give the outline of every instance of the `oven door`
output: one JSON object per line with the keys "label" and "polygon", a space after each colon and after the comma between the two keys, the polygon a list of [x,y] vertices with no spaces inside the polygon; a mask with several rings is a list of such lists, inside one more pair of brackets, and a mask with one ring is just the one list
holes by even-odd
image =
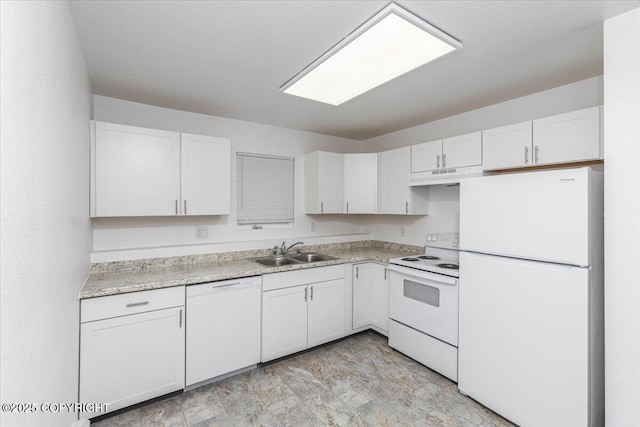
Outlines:
{"label": "oven door", "polygon": [[389,317],[394,320],[452,345],[458,346],[458,280],[455,278],[390,264],[390,288]]}

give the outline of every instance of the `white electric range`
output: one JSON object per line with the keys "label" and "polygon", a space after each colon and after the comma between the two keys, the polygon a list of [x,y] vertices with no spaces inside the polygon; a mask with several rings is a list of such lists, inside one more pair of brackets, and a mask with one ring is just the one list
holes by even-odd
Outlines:
{"label": "white electric range", "polygon": [[427,236],[424,253],[390,260],[389,341],[390,346],[456,382],[457,381],[458,329],[458,249],[459,235],[455,233],[432,233]]}

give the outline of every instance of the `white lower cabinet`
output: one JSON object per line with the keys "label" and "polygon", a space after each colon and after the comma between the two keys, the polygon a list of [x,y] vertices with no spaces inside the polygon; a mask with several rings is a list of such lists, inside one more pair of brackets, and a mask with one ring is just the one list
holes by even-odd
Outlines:
{"label": "white lower cabinet", "polygon": [[344,266],[323,267],[272,274],[263,276],[262,315],[262,363],[271,360],[340,338],[344,336]]}
{"label": "white lower cabinet", "polygon": [[308,347],[312,347],[344,337],[344,324],[343,320],[344,304],[344,279],[337,279],[332,281],[317,283],[309,285],[308,318]]}
{"label": "white lower cabinet", "polygon": [[262,327],[262,358],[263,362],[300,351],[307,348],[307,303],[306,299],[307,287],[304,285],[295,287],[263,292],[262,303],[262,312],[263,316]]}
{"label": "white lower cabinet", "polygon": [[[109,412],[185,388],[185,333],[184,310],[184,286],[81,300],[80,353],[80,402],[95,403],[107,403]],[[104,413],[82,413],[80,418],[90,418]]]}
{"label": "white lower cabinet", "polygon": [[362,328],[372,327],[379,332],[387,334],[389,318],[388,313],[389,290],[388,269],[386,266],[376,263],[362,263],[360,264],[354,264],[352,268],[353,273],[352,280],[352,329],[355,330]]}

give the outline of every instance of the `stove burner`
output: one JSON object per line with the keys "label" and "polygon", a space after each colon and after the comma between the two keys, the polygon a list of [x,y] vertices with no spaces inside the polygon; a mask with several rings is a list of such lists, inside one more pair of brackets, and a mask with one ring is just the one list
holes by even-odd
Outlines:
{"label": "stove burner", "polygon": [[419,261],[419,259],[418,258],[408,257],[406,258],[402,258],[403,261],[413,261],[411,262]]}
{"label": "stove burner", "polygon": [[436,256],[432,256],[425,255],[421,256],[418,256],[419,259],[426,260],[440,260],[440,258]]}
{"label": "stove burner", "polygon": [[437,264],[437,267],[448,269],[458,270],[459,268],[460,267],[456,264],[443,263],[441,264]]}

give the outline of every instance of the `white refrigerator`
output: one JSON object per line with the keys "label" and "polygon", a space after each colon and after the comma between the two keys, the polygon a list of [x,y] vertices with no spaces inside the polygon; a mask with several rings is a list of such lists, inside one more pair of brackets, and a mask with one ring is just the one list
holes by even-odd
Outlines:
{"label": "white refrigerator", "polygon": [[580,168],[470,178],[461,183],[460,200],[460,248],[459,315],[459,367],[458,386],[460,391],[521,426],[604,426],[603,247],[603,175],[588,168]]}

